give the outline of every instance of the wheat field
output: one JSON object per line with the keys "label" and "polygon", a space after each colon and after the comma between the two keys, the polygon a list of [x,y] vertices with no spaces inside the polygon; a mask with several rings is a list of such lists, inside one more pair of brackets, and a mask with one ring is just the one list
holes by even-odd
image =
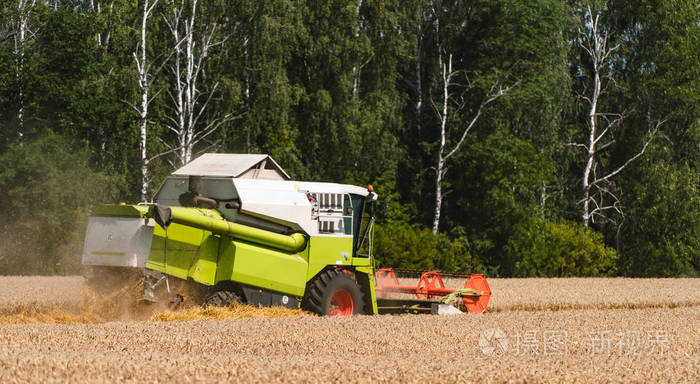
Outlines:
{"label": "wheat field", "polygon": [[81,278],[0,277],[0,325],[0,357],[0,382],[261,382],[484,382],[580,382],[700,382],[700,279],[489,279],[493,294],[488,312],[478,315],[437,316],[433,315],[359,316],[351,318],[323,318],[296,311],[251,308],[246,306],[223,309],[200,309],[193,307],[172,314],[155,308],[128,319],[119,311],[106,311],[110,299],[97,305],[94,297],[85,298]]}
{"label": "wheat field", "polygon": [[35,311],[50,311],[58,308],[70,311],[79,310],[81,306],[84,278],[76,276],[0,276],[0,314],[10,314]]}

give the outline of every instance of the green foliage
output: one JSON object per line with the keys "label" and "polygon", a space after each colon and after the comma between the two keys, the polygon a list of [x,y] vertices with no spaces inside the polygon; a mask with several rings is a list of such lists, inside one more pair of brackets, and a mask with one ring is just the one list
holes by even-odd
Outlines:
{"label": "green foliage", "polygon": [[[615,142],[598,155],[597,174],[613,170],[639,151],[651,124],[664,118],[662,130],[644,155],[614,179],[609,191],[619,197],[622,213],[585,229],[569,220],[580,220],[582,149],[566,143],[585,141],[586,103],[579,95],[589,92],[591,63],[575,38],[585,2],[549,0],[369,1],[213,0],[199,3],[197,30],[216,23],[215,41],[222,42],[209,52],[198,89],[200,101],[216,86],[211,103],[201,118],[203,126],[224,115],[239,117],[224,124],[194,151],[269,153],[296,179],[373,185],[379,194],[376,252],[383,266],[487,272],[503,276],[611,275],[667,276],[700,274],[700,201],[698,197],[700,155],[700,18],[696,0],[594,1],[613,45],[622,43],[610,60],[611,86],[600,100],[600,111],[628,112],[612,136]],[[0,182],[8,203],[0,207],[0,222],[6,240],[0,246],[3,273],[68,272],[77,265],[87,206],[98,201],[134,201],[139,197],[138,115],[131,106],[140,102],[133,54],[139,37],[141,2],[117,0],[96,10],[86,2],[40,2],[27,13],[29,30],[22,62],[16,51],[17,2],[0,1]],[[440,58],[449,52],[458,75],[452,90],[447,145],[451,149],[494,82],[519,85],[484,110],[460,151],[447,162],[441,232],[435,237],[426,228],[433,215],[436,151],[441,128],[434,109],[442,99]],[[173,113],[171,57],[173,38],[165,21],[175,3],[161,0],[148,24],[148,55],[155,68],[164,64],[151,89],[148,153],[153,156],[174,141],[167,125]],[[173,168],[166,155],[150,163],[151,191]],[[23,128],[20,135],[19,100],[24,104]]]}
{"label": "green foliage", "polygon": [[[475,251],[486,260],[489,265],[498,267],[499,274],[507,276],[514,273],[514,264],[523,256],[518,253],[510,251],[506,245],[510,238],[515,235],[519,227],[524,225],[533,217],[544,217],[546,208],[542,203],[543,186],[551,183],[554,167],[545,154],[539,153],[530,142],[516,138],[502,129],[489,135],[482,141],[470,143],[470,150],[465,152],[456,162],[462,175],[450,184],[451,191],[445,205],[446,211],[464,213],[459,216],[448,213],[448,228],[462,227],[472,243],[479,246]],[[458,172],[456,168],[451,172]]]}
{"label": "green foliage", "polygon": [[514,275],[524,277],[561,277],[584,276],[615,276],[618,253],[613,249],[605,246],[602,235],[578,223],[570,222],[554,223],[533,218],[526,226],[519,228],[515,235],[510,239],[506,248],[510,252],[520,255],[520,260],[515,263]]}
{"label": "green foliage", "polygon": [[[115,178],[93,171],[88,162],[89,152],[81,148],[72,149],[68,141],[61,137],[50,133],[46,136],[11,148],[0,156],[0,161],[4,166],[0,172],[0,188],[3,192],[3,214],[0,224],[4,239],[0,253],[3,274],[33,274],[75,272],[75,270],[66,270],[62,264],[61,248],[76,240],[74,233],[84,231],[86,207],[94,203],[115,201]],[[73,254],[67,262],[74,266],[81,254]]]}
{"label": "green foliage", "polygon": [[675,166],[657,162],[638,169],[639,182],[632,193],[634,197],[632,207],[628,212],[628,223],[622,227],[623,236],[627,239],[622,245],[622,256],[620,262],[620,269],[625,275],[640,276],[700,276],[700,172],[687,166]]}
{"label": "green foliage", "polygon": [[397,222],[390,222],[376,225],[375,232],[374,252],[379,265],[384,267],[389,266],[394,267],[425,270],[431,270],[436,269],[453,272],[483,272],[485,268],[479,259],[470,252],[468,242],[463,238],[452,239],[445,234],[439,233],[435,236],[428,228]]}

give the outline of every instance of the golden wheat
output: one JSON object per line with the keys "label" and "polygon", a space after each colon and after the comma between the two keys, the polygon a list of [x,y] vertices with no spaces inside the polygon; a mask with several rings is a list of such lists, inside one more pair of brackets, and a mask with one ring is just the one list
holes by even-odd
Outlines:
{"label": "golden wheat", "polygon": [[[307,316],[302,311],[234,305],[228,308],[202,308],[189,303],[182,311],[168,312],[159,307],[145,307],[138,304],[139,286],[131,283],[106,296],[83,289],[81,278],[0,277],[0,325],[0,351],[0,382],[230,382],[581,382],[700,382],[700,280],[684,279],[490,279],[492,299],[488,312],[480,315],[435,316],[429,315],[365,316],[338,319]],[[547,343],[547,337],[556,336],[557,344]],[[447,285],[460,286],[463,282],[449,280]],[[497,328],[503,337],[490,337]]]}
{"label": "golden wheat", "polygon": [[[53,278],[41,277],[0,277],[0,288],[7,288],[0,291],[0,324],[46,323],[50,324],[101,323],[109,321],[161,321],[271,317],[297,316],[309,313],[279,307],[265,308],[242,305],[236,305],[225,308],[210,307],[204,308],[188,301],[180,311],[168,311],[166,303],[146,304],[141,301],[142,287],[138,279],[127,280],[113,292],[106,294],[99,294],[84,284],[82,278],[76,277],[69,278],[57,277]],[[56,290],[42,289],[41,285],[46,283],[48,287]],[[22,284],[12,286],[19,280]]]}
{"label": "golden wheat", "polygon": [[[140,288],[138,280],[126,281],[121,288],[109,294],[98,294],[84,286],[84,279],[80,277],[0,277],[0,324],[35,323],[71,323],[80,322],[95,323],[118,320],[175,319],[179,320],[213,318],[264,317],[294,316],[300,314],[296,312],[254,308],[208,312],[187,302],[191,309],[182,313],[171,313],[163,306],[146,306],[139,304]],[[500,279],[488,279],[492,292],[488,312],[581,309],[630,309],[686,307],[700,305],[700,279],[646,279],[612,278]],[[452,288],[460,288],[465,282],[461,279],[445,279],[445,284]],[[417,279],[401,279],[402,284],[415,284]]]}
{"label": "golden wheat", "polygon": [[[575,309],[673,308],[700,305],[700,279],[682,278],[657,279],[651,278],[489,278],[488,282],[492,292],[488,308],[489,312],[521,310],[529,311]],[[455,289],[463,287],[466,279],[446,278],[442,280],[446,287]],[[419,278],[402,278],[398,281],[403,285],[416,285]]]}
{"label": "golden wheat", "polygon": [[209,306],[204,308],[200,306],[194,306],[176,311],[159,311],[150,318],[150,321],[187,321],[213,319],[221,320],[226,319],[255,318],[271,318],[310,315],[312,314],[301,310],[297,310],[280,307],[258,307],[247,305],[234,304],[228,307],[223,307]]}
{"label": "golden wheat", "polygon": [[[586,310],[488,313],[481,315],[433,316],[429,315],[363,316],[348,318],[297,317],[157,322],[115,322],[100,324],[51,325],[41,324],[8,325],[0,327],[0,382],[74,382],[247,382],[258,383],[281,382],[524,382],[698,382],[700,378],[700,306],[670,309],[623,310]],[[500,356],[489,357],[480,342],[491,328],[501,329],[510,343]],[[622,351],[616,348],[617,335],[629,332],[640,334],[640,344]],[[545,332],[557,332],[561,335],[558,353],[545,350]],[[591,334],[608,334],[611,340],[608,348],[596,348]],[[526,353],[519,352],[518,336],[531,335]],[[664,337],[651,340],[647,335],[660,335]]]}
{"label": "golden wheat", "polygon": [[700,279],[682,278],[667,279],[635,278],[541,278],[537,279],[488,279],[493,294],[489,305],[489,311],[578,309],[633,308],[678,307],[700,305]]}
{"label": "golden wheat", "polygon": [[83,278],[78,276],[0,276],[0,314],[8,314],[34,311],[38,312],[58,309],[69,310],[80,310],[82,299]]}

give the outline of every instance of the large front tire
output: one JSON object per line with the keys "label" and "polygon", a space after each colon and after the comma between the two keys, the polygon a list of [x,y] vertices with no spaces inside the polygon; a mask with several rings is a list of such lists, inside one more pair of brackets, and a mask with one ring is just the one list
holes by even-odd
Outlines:
{"label": "large front tire", "polygon": [[307,286],[307,290],[303,302],[304,309],[321,315],[334,316],[349,316],[364,313],[364,296],[356,280],[348,272],[338,269],[330,269],[322,272],[311,281]]}

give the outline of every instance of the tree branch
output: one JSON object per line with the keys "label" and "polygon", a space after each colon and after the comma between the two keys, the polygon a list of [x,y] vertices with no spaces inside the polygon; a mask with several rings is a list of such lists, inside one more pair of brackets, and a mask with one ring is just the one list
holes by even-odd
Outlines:
{"label": "tree branch", "polygon": [[[468,134],[475,124],[479,118],[483,111],[486,106],[492,102],[505,95],[509,92],[520,83],[520,79],[517,82],[510,86],[503,88],[497,82],[492,85],[490,92],[491,95],[486,98],[480,105],[474,117],[470,121],[463,133],[460,139],[453,149],[446,154],[443,158],[446,160],[456,153],[460,148],[464,142]],[[497,87],[499,88],[496,92],[492,91]]]}
{"label": "tree branch", "polygon": [[653,130],[650,132],[649,137],[645,142],[641,150],[636,154],[619,167],[607,175],[598,179],[594,180],[591,184],[591,186],[595,185],[603,181],[607,181],[611,178],[618,174],[623,170],[631,163],[638,158],[643,155],[646,149],[655,136],[658,130],[666,121],[666,119],[657,122]]}

